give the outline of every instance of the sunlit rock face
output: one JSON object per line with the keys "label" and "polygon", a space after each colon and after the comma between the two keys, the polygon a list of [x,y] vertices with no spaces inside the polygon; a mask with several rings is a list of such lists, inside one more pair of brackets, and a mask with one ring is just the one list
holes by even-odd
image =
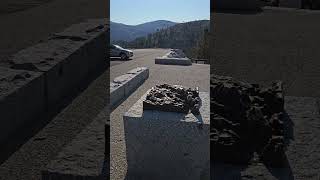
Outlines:
{"label": "sunlit rock face", "polygon": [[146,99],[143,102],[143,109],[146,110],[158,110],[163,111],[176,112],[189,113],[189,112],[193,113],[197,115],[200,113],[199,110],[201,106],[201,100],[199,96],[199,93],[198,88],[193,89],[180,86],[176,85],[161,84],[156,86],[151,89],[147,95]]}
{"label": "sunlit rock face", "polygon": [[238,81],[230,77],[225,77],[212,75],[210,86],[210,104],[211,118],[210,137],[212,158],[216,160],[237,163],[247,163],[252,157],[254,152],[257,152],[261,160],[269,164],[280,167],[282,158],[284,155],[284,128],[283,124],[284,110],[284,105],[283,86],[281,81],[274,82],[270,86],[264,87],[257,84],[252,84],[245,82]]}

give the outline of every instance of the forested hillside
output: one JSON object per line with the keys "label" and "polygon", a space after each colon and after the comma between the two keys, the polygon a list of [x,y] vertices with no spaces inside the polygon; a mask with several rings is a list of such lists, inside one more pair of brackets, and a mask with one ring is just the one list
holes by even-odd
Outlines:
{"label": "forested hillside", "polygon": [[136,38],[135,40],[129,42],[123,41],[116,41],[115,43],[121,46],[128,48],[175,48],[184,50],[188,57],[195,58],[200,58],[209,59],[209,37],[208,39],[209,34],[209,30],[210,24],[208,20],[203,20],[199,21],[195,21],[183,23],[180,23],[166,29],[163,29],[156,32],[143,37]]}

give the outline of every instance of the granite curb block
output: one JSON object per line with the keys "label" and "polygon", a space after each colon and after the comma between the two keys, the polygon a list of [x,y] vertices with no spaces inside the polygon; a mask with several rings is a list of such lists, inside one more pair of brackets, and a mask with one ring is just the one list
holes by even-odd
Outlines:
{"label": "granite curb block", "polygon": [[35,72],[20,70],[15,70],[7,68],[0,67],[0,110],[1,117],[0,126],[0,143],[7,141],[10,135],[12,135],[15,131],[21,127],[26,123],[36,116],[40,116],[45,110],[46,98],[45,100],[44,78],[39,72]]}
{"label": "granite curb block", "polygon": [[210,114],[210,104],[209,93],[200,92],[200,96],[203,105],[200,109],[200,116],[195,116],[191,114],[157,111],[143,111],[143,102],[147,93],[140,98],[129,110],[123,117],[126,145],[128,170],[127,175],[127,179],[137,179],[141,180],[146,179],[188,179],[192,180],[197,179],[209,179],[209,170],[208,168],[210,159],[209,144]]}
{"label": "granite curb block", "polygon": [[108,65],[106,60],[108,56],[107,51],[107,47],[109,27],[106,19],[92,19],[79,24],[72,25],[62,32],[54,34],[46,41],[22,50],[17,53],[10,59],[10,63],[5,63],[1,64],[0,75],[0,93],[1,119],[3,130],[1,132],[0,143],[5,142],[12,132],[17,131],[22,124],[39,117],[42,114],[55,111],[65,99],[77,93],[82,88],[87,86],[95,76],[107,69]]}
{"label": "granite curb block", "polygon": [[[42,180],[105,180],[109,179],[109,166],[110,168],[109,159],[110,159],[108,151],[105,153],[106,146],[109,142],[109,132],[105,132],[105,130],[110,130],[104,126],[110,126],[110,121],[106,121],[109,116],[109,111],[106,107],[86,128],[79,133],[71,143],[64,147],[54,160],[51,161],[41,172]],[[104,141],[107,139],[107,143]]]}
{"label": "granite curb block", "polygon": [[114,109],[123,99],[127,97],[139,87],[149,76],[149,69],[146,67],[138,67],[136,68],[131,70],[125,74],[117,77],[111,82],[110,83],[110,105],[111,109]]}

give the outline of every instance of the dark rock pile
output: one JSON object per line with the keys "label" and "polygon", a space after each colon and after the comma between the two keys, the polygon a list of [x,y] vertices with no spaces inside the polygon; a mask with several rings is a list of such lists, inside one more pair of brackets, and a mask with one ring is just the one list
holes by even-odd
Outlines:
{"label": "dark rock pile", "polygon": [[200,114],[199,110],[201,106],[201,100],[199,96],[199,92],[198,88],[194,89],[182,87],[183,86],[173,85],[163,84],[161,85],[157,85],[151,89],[147,95],[145,100],[143,102],[143,109],[146,110],[152,110],[167,111],[176,112],[189,113],[189,111],[196,115]]}
{"label": "dark rock pile", "polygon": [[211,75],[210,87],[211,113],[210,139],[212,156],[213,160],[235,163],[247,163],[252,157],[254,152],[257,152],[261,160],[266,163],[275,166],[281,165],[284,157],[285,157],[283,115],[284,109],[284,100],[282,82],[278,81],[273,83],[267,87],[262,87],[257,84],[253,84],[237,81],[229,77]]}

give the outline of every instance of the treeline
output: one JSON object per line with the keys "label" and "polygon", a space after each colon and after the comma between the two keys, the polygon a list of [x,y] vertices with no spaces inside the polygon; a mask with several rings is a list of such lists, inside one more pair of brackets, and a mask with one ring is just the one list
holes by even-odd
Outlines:
{"label": "treeline", "polygon": [[205,59],[209,59],[209,35],[210,29],[209,31],[210,24],[208,20],[202,20],[200,21],[195,21],[184,23],[180,23],[166,29],[161,29],[154,33],[150,34],[145,37],[139,37],[134,40],[129,42],[123,41],[118,41],[112,42],[126,48],[174,48],[181,49],[185,52],[188,57],[192,58]]}

